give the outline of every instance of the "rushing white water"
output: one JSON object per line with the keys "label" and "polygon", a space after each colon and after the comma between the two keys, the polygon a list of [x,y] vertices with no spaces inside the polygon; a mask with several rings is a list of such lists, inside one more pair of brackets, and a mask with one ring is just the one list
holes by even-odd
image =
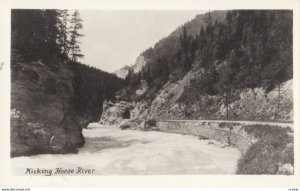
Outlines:
{"label": "rushing white water", "polygon": [[[122,175],[163,174],[234,174],[237,166],[237,162],[240,156],[240,152],[237,149],[230,147],[221,148],[220,144],[211,144],[212,140],[199,140],[196,136],[183,135],[151,131],[147,132],[128,130],[121,130],[115,127],[107,126],[102,126],[97,123],[92,123],[88,128],[83,131],[84,136],[86,140],[86,144],[79,150],[78,154],[68,154],[62,155],[44,154],[25,157],[17,157],[12,159],[12,167],[15,174],[22,175],[47,175],[49,169],[53,170],[51,175]],[[60,168],[67,171],[58,171],[59,173],[55,174],[56,168]],[[73,169],[74,172],[70,174],[67,172]],[[89,169],[91,171],[83,171]]]}

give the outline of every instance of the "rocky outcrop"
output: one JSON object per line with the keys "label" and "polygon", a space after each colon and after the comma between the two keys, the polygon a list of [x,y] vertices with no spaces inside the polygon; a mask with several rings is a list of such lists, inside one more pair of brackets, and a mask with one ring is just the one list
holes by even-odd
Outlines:
{"label": "rocky outcrop", "polygon": [[[122,101],[115,103],[105,103],[103,109],[103,114],[101,118],[101,123],[106,124],[118,124],[124,117],[122,118],[123,113],[127,110],[131,112],[129,119],[143,119],[150,118],[160,120],[164,120],[197,119],[226,119],[226,108],[224,104],[224,100],[221,96],[215,95],[201,95],[194,99],[195,94],[189,93],[188,96],[185,95],[191,80],[201,74],[201,70],[196,71],[192,70],[185,75],[183,79],[176,82],[169,82],[165,84],[156,97],[150,105],[145,102],[132,102]],[[289,80],[281,85],[280,95],[278,98],[278,92],[274,90],[267,93],[263,88],[247,89],[237,91],[237,95],[234,102],[230,103],[228,111],[229,115],[229,119],[246,120],[270,120],[293,121],[293,101],[292,80]],[[147,90],[146,85],[138,89],[137,93],[143,93]],[[184,94],[185,98],[188,102],[180,100]]]}
{"label": "rocky outcrop", "polygon": [[[293,80],[289,80],[281,84],[280,94],[278,94],[278,88],[275,89],[267,93],[264,89],[260,88],[256,88],[252,90],[250,89],[246,89],[240,93],[239,97],[241,98],[230,104],[230,106],[235,112],[239,119],[244,119],[267,120],[276,120],[289,121],[293,121]],[[223,104],[218,115],[225,116],[226,111]]]}
{"label": "rocky outcrop", "polygon": [[136,73],[140,72],[145,65],[146,63],[145,59],[143,55],[139,55],[136,60],[134,65],[130,66],[126,66],[118,70],[117,70],[114,72],[116,76],[118,76],[120,78],[125,79],[129,73],[130,71],[134,73]]}
{"label": "rocky outcrop", "polygon": [[146,81],[145,80],[141,80],[140,84],[138,88],[135,92],[136,95],[139,96],[140,96],[146,93],[148,89],[148,86]]}
{"label": "rocky outcrop", "polygon": [[276,174],[291,175],[295,174],[294,173],[294,167],[289,163],[285,163],[287,164],[279,165],[278,166],[278,170]]}
{"label": "rocky outcrop", "polygon": [[151,105],[150,114],[151,118],[162,119],[184,119],[186,118],[185,113],[186,105],[178,102],[179,99],[183,93],[186,87],[190,86],[189,85],[191,80],[202,73],[202,70],[193,70],[189,72],[182,79],[176,82],[169,82],[163,86],[162,90],[161,90],[157,96],[153,101]]}
{"label": "rocky outcrop", "polygon": [[[194,99],[195,94],[192,92],[187,93],[189,86],[189,82],[195,76],[202,73],[190,71],[183,79],[173,83],[167,83],[160,92],[156,98],[152,103],[150,113],[151,118],[166,120],[171,119],[226,119],[226,113],[225,100],[221,96],[215,95],[201,95]],[[281,84],[280,94],[279,95],[277,89],[267,92],[262,88],[237,90],[237,95],[234,101],[229,104],[228,114],[230,119],[247,120],[270,120],[293,121],[293,92],[292,88],[293,80],[289,80]]]}
{"label": "rocky outcrop", "polygon": [[103,112],[101,116],[100,123],[100,124],[111,125],[117,125],[121,123],[122,121],[130,119],[132,120],[137,119],[144,119],[147,117],[148,113],[148,103],[146,102],[130,102],[122,101],[114,103],[113,102],[109,102],[105,101],[103,105]]}
{"label": "rocky outcrop", "polygon": [[130,66],[124,66],[124,67],[120,69],[115,71],[114,74],[120,78],[125,79],[128,74],[129,74]]}
{"label": "rocky outcrop", "polygon": [[57,153],[74,152],[76,149],[84,144],[84,140],[81,127],[75,116],[73,105],[73,94],[72,78],[73,74],[66,62],[55,63],[50,67],[41,61],[31,62],[26,62],[16,61],[15,66],[18,66],[18,70],[14,70],[12,74],[11,91],[11,157],[17,156],[44,153]]}
{"label": "rocky outcrop", "polygon": [[146,63],[145,59],[143,55],[139,55],[136,60],[134,65],[133,66],[133,71],[134,73],[138,73],[145,65]]}

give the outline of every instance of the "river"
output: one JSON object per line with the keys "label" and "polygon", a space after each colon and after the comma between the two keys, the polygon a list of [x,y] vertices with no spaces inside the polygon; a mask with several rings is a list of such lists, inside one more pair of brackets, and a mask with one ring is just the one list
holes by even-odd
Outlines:
{"label": "river", "polygon": [[[83,134],[86,140],[86,144],[81,148],[77,154],[66,154],[62,155],[58,154],[44,154],[22,157],[17,157],[12,159],[12,168],[15,175],[46,175],[37,173],[42,171],[49,172],[46,170],[53,169],[52,175],[82,175],[142,175],[149,174],[153,175],[168,174],[234,174],[237,167],[237,162],[241,154],[236,148],[230,147],[223,147],[221,143],[211,140],[201,140],[197,137],[188,135],[184,135],[151,131],[146,132],[133,130],[121,130],[112,126],[103,126],[96,123],[91,123],[88,128],[83,130]],[[56,174],[53,174],[59,167],[61,171]],[[74,174],[68,174],[70,169],[74,170]]]}

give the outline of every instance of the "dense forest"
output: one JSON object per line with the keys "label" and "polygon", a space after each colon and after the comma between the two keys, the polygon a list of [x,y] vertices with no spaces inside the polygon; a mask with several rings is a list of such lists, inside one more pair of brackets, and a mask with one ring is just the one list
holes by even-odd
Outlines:
{"label": "dense forest", "polygon": [[192,81],[188,91],[195,91],[199,94],[208,94],[213,95],[218,94],[229,93],[233,90],[248,88],[262,87],[269,91],[284,81],[291,79],[293,75],[292,70],[292,27],[293,23],[292,16],[292,11],[282,10],[236,10],[227,12],[222,20],[215,19],[214,12],[205,13],[204,24],[198,28],[198,34],[194,35],[189,33],[186,24],[180,27],[181,33],[178,39],[178,43],[173,39],[172,41],[168,38],[162,40],[153,47],[146,50],[142,54],[148,62],[141,72],[136,74],[130,73],[126,80],[129,89],[134,89],[138,86],[138,82],[143,79],[148,83],[150,89],[146,95],[149,98],[153,98],[155,93],[168,81],[175,81],[182,78],[186,73],[193,69],[203,69],[204,73],[195,80]]}
{"label": "dense forest", "polygon": [[97,121],[101,115],[102,111],[102,104],[104,100],[115,100],[115,92],[119,90],[120,88],[124,87],[124,80],[121,79],[111,74],[89,66],[81,64],[77,62],[71,62],[70,67],[74,73],[74,79],[73,83],[75,94],[75,106],[80,116],[85,116],[91,121]]}
{"label": "dense forest", "polygon": [[24,65],[34,61],[41,61],[54,72],[58,72],[59,65],[63,64],[73,72],[74,105],[79,117],[86,113],[92,121],[98,119],[102,111],[102,102],[106,99],[114,99],[114,94],[123,84],[123,80],[113,75],[92,67],[80,63],[80,59],[84,56],[81,52],[80,47],[80,37],[84,36],[80,32],[83,26],[81,18],[78,11],[60,10],[19,10],[15,9],[11,11],[11,60],[12,81],[18,78],[18,74]]}
{"label": "dense forest", "polygon": [[11,30],[12,50],[18,50],[27,61],[43,60],[50,64],[52,56],[59,56],[67,58],[73,61],[77,61],[78,58],[83,57],[80,50],[78,38],[84,35],[79,33],[82,26],[82,22],[78,10],[74,11],[72,15],[69,15],[69,10],[20,10],[14,9],[11,13]]}

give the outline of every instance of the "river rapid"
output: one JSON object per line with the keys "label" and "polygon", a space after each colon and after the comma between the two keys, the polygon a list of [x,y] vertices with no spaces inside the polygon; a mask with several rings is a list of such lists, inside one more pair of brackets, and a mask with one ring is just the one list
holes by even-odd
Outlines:
{"label": "river rapid", "polygon": [[144,175],[149,174],[153,175],[172,174],[234,174],[236,170],[238,160],[242,154],[236,148],[230,147],[224,147],[221,143],[211,140],[201,140],[197,137],[188,135],[184,135],[151,131],[121,130],[112,126],[103,126],[97,123],[91,123],[88,128],[83,130],[83,134],[86,140],[86,144],[81,148],[77,154],[44,154],[12,158],[12,168],[15,175],[61,175]]}

